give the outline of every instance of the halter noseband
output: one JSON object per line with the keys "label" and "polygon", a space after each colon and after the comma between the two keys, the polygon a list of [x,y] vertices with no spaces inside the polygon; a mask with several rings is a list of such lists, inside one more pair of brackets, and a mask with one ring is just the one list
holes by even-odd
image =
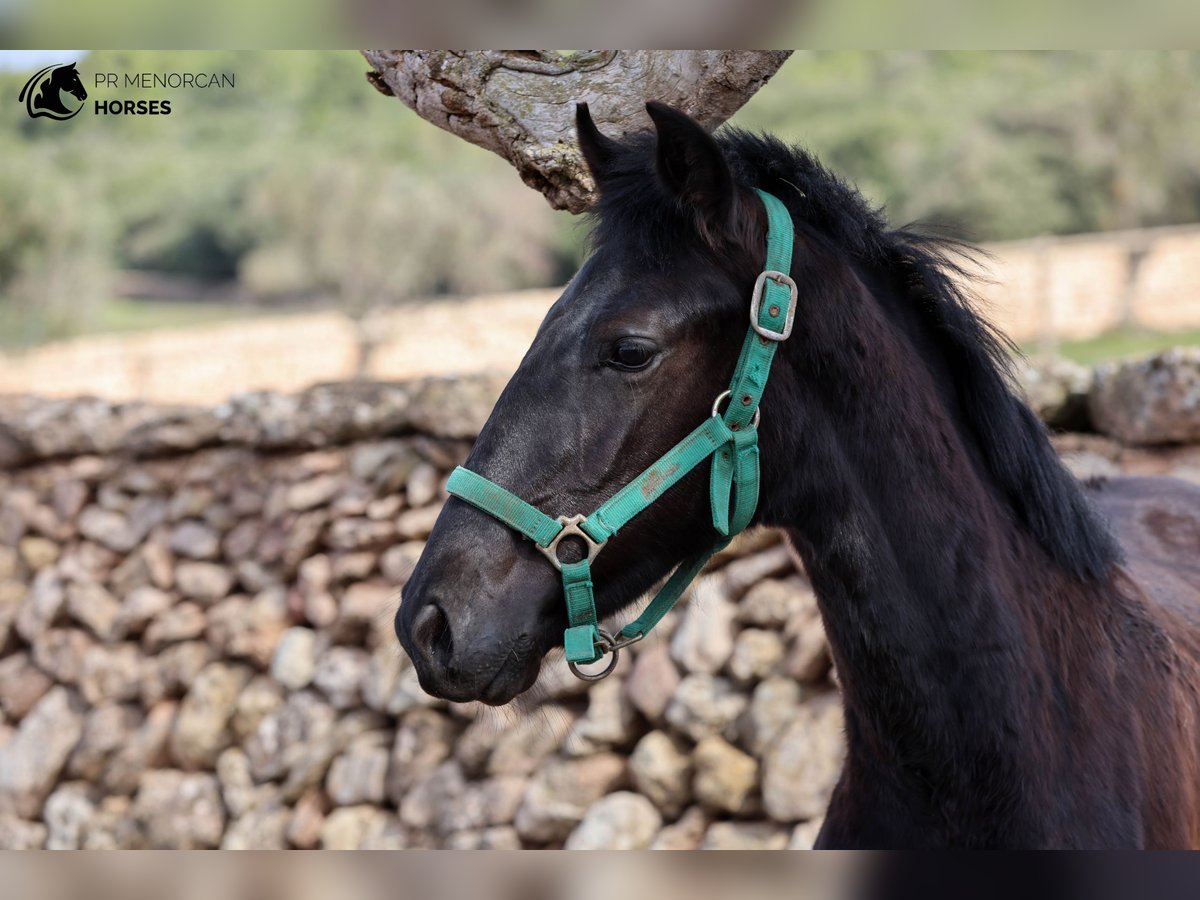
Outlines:
{"label": "halter noseband", "polygon": [[[750,324],[729,389],[716,398],[709,418],[591,514],[552,518],[488,479],[462,467],[455,468],[447,484],[448,492],[485,512],[531,540],[561,574],[568,615],[563,647],[571,670],[586,681],[600,680],[614,670],[620,649],[643,638],[672,607],[709,560],[750,523],[757,506],[759,491],[759,458],[757,431],[760,415],[759,405],[777,345],[791,335],[796,308],[797,286],[790,276],[793,242],[793,222],[781,200],[758,189],[768,217],[766,265],[755,284],[750,304]],[[598,627],[590,565],[612,536],[711,455],[710,487],[712,525],[720,537],[713,546],[682,561],[640,616],[613,635]],[[584,560],[565,564],[557,558],[557,545],[568,535],[581,539],[588,549]],[[596,674],[582,672],[577,666],[595,662],[611,651],[612,658],[604,670]],[[726,399],[730,400],[723,414],[719,408]]]}

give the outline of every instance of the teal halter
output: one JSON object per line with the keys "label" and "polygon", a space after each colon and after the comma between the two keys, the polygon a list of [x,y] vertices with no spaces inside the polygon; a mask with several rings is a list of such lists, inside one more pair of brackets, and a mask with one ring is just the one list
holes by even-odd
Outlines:
{"label": "teal halter", "polygon": [[[750,324],[729,389],[715,399],[711,417],[589,515],[551,517],[491,481],[462,467],[455,468],[447,484],[448,492],[487,513],[534,542],[561,575],[569,622],[564,635],[565,654],[572,671],[585,680],[600,680],[614,669],[620,649],[643,638],[668,612],[711,557],[749,524],[757,506],[759,491],[758,409],[778,343],[791,335],[798,291],[790,273],[793,244],[793,223],[783,203],[771,194],[758,190],[768,216],[766,266],[755,283],[750,306]],[[612,536],[711,455],[710,487],[712,525],[720,537],[713,546],[682,561],[639,617],[612,636],[598,626],[590,565]],[[557,545],[568,535],[581,538],[587,548],[586,559],[565,564],[557,557]],[[612,658],[602,673],[584,673],[577,666],[595,662],[611,651]],[[726,399],[730,401],[723,414],[719,408]]]}

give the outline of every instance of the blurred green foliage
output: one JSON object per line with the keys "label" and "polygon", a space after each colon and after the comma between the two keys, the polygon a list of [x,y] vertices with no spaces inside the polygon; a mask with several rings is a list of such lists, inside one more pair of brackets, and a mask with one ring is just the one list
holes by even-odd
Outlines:
{"label": "blurred green foliage", "polygon": [[[32,342],[90,327],[117,269],[146,269],[211,280],[237,278],[257,297],[328,301],[359,317],[376,307],[438,292],[475,292],[563,282],[580,258],[583,229],[522,185],[504,161],[428,124],[365,82],[366,63],[354,52],[106,52],[91,53],[79,67],[91,97],[171,98],[172,115],[136,117],[82,114],[67,122],[28,119],[16,97],[29,73],[0,73],[0,198],[0,343]],[[735,119],[740,126],[770,130],[807,146],[901,221],[930,219],[957,226],[983,240],[1200,220],[1200,52],[833,52],[799,51]],[[95,90],[95,72],[234,72],[234,90]]]}

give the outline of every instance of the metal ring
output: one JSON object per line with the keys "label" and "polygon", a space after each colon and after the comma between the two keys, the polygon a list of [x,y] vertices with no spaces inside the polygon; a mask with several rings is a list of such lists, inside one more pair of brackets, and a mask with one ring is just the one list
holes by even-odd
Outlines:
{"label": "metal ring", "polygon": [[573,536],[580,538],[585,544],[587,551],[585,560],[590,564],[605,545],[606,541],[597,542],[580,527],[587,517],[581,514],[572,517],[560,516],[556,519],[563,527],[551,542],[546,546],[535,545],[560,572],[563,565],[557,556],[557,546],[565,537]]}
{"label": "metal ring", "polygon": [[[728,389],[717,396],[712,406],[712,416],[717,417],[721,416],[719,408],[722,402],[732,397],[732,391]],[[757,429],[761,420],[761,406],[755,408],[754,414],[752,420],[752,427]]]}
{"label": "metal ring", "polygon": [[577,663],[573,661],[568,661],[568,665],[572,673],[582,680],[589,682],[597,682],[602,680],[612,673],[616,666],[619,659],[620,649],[612,635],[605,630],[597,628],[601,639],[600,644],[603,653],[611,654],[607,666],[599,672],[589,673],[582,671]]}

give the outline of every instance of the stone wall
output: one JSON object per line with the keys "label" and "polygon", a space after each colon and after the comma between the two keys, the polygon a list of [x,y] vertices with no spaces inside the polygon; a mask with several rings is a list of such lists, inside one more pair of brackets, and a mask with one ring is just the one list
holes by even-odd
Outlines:
{"label": "stone wall", "polygon": [[[749,532],[718,558],[680,609],[621,662],[617,674],[589,689],[552,658],[532,699],[500,712],[473,704],[446,704],[423,694],[391,631],[398,596],[445,497],[444,477],[462,459],[499,389],[498,380],[322,386],[300,395],[246,395],[214,409],[24,399],[0,402],[0,847],[783,847],[810,845],[843,755],[840,707],[812,591],[774,532]],[[1067,461],[1081,476],[1133,471],[1200,478],[1200,446],[1136,450],[1095,434],[1059,438]],[[1161,371],[1200,372],[1195,356],[1105,375],[1099,402],[1128,403],[1134,389],[1107,391],[1113,377],[1168,387],[1162,420],[1176,427],[1194,382]],[[1040,411],[1058,417],[1088,388],[1070,368],[1033,380]]]}
{"label": "stone wall", "polygon": [[98,401],[9,401],[0,411],[0,847],[305,847],[782,846],[810,842],[841,759],[840,713],[812,593],[773,532],[749,534],[718,559],[690,600],[606,680],[591,688],[569,675],[561,658],[550,661],[535,699],[501,712],[473,704],[449,705],[423,694],[391,631],[398,596],[445,497],[443,483],[495,398],[496,381],[325,387],[294,397],[266,394],[243,397],[217,409],[114,406]]}
{"label": "stone wall", "polygon": [[[320,380],[352,377],[357,356],[354,329],[344,315],[324,312],[239,320],[187,329],[89,337],[45,346],[23,354],[0,353],[0,393],[26,390],[33,384],[42,395],[67,396],[88,393],[114,400],[144,399],[159,402],[218,403],[233,392],[252,390],[298,391]],[[1010,336],[1026,345],[1091,337],[1123,324],[1161,330],[1200,328],[1200,226],[1185,226],[991,244],[985,279],[976,284],[989,317]],[[388,380],[489,369],[513,371],[559,291],[542,289],[468,298],[443,298],[405,305],[372,321],[372,332],[379,344],[371,363],[371,376]]]}

